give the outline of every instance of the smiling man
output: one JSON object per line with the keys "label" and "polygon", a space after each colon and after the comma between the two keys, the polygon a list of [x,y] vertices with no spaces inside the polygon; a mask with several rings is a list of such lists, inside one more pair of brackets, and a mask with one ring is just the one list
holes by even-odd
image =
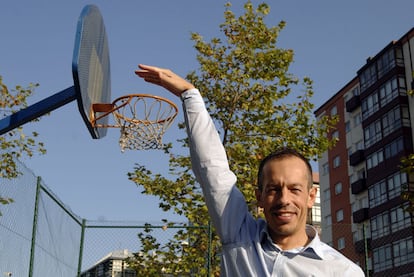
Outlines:
{"label": "smiling man", "polygon": [[299,276],[345,276],[360,277],[364,276],[361,268],[334,249],[321,241],[314,227],[306,225],[307,210],[311,208],[315,200],[316,188],[312,187],[312,171],[308,161],[300,154],[294,150],[286,149],[270,154],[259,165],[257,197],[258,205],[263,208],[266,220],[256,219],[249,213],[247,205],[243,196],[236,186],[237,178],[229,167],[226,153],[214,124],[207,111],[200,93],[193,85],[169,70],[140,64],[135,73],[146,81],[163,87],[182,99],[184,114],[189,140],[192,167],[197,179],[201,186],[210,215],[223,246],[221,276],[282,276],[286,277]]}
{"label": "smiling man", "polygon": [[256,196],[259,206],[263,208],[268,226],[268,232],[273,241],[282,249],[290,249],[308,244],[309,238],[306,233],[306,222],[308,211],[313,205],[316,195],[316,189],[313,185],[311,167],[307,160],[293,149],[283,149],[279,151],[271,154],[264,159],[259,166],[258,181],[258,188],[256,191]]}

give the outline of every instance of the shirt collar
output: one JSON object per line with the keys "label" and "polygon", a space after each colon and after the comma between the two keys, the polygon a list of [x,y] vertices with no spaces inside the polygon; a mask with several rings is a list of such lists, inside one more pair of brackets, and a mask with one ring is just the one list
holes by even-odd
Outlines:
{"label": "shirt collar", "polygon": [[[304,247],[297,248],[290,250],[284,251],[287,252],[297,253],[301,252],[306,255],[306,251],[309,254],[313,253],[321,259],[325,259],[322,249],[322,242],[321,242],[317,231],[314,227],[310,225],[306,225],[306,233],[310,240],[310,243]],[[260,241],[262,245],[268,245],[264,248],[270,248],[275,251],[279,252],[282,250],[275,244],[274,244],[272,240],[268,231],[268,226],[265,227],[267,228],[263,228],[260,234]]]}

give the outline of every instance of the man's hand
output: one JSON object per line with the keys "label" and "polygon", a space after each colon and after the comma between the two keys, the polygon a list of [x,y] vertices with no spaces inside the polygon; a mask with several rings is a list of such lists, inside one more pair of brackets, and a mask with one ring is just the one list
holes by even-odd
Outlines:
{"label": "man's hand", "polygon": [[135,74],[142,78],[147,82],[155,84],[163,87],[171,92],[179,97],[184,91],[195,88],[192,84],[187,81],[174,73],[170,70],[141,64],[138,64],[139,69],[135,71]]}

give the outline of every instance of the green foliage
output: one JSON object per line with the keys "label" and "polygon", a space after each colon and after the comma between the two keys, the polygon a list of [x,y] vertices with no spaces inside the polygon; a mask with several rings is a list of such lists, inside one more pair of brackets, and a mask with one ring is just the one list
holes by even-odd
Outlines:
{"label": "green foliage", "polygon": [[[255,202],[254,191],[258,164],[262,158],[279,147],[288,146],[300,149],[309,159],[315,159],[335,142],[327,139],[326,133],[338,122],[336,118],[323,117],[316,121],[312,112],[314,106],[310,100],[313,95],[312,80],[306,77],[301,80],[289,73],[289,66],[293,62],[294,54],[293,50],[276,47],[278,35],[286,23],[282,21],[276,26],[268,27],[265,23],[265,17],[270,13],[270,7],[266,4],[260,4],[255,8],[249,0],[244,7],[244,14],[237,16],[231,11],[231,5],[227,4],[224,14],[225,22],[219,26],[223,38],[213,38],[207,43],[199,33],[191,34],[195,47],[198,52],[197,57],[200,67],[198,71],[191,72],[187,77],[202,93],[207,107],[218,128],[229,159],[230,166],[238,178],[238,186],[245,196],[249,206],[254,211]],[[190,171],[191,167],[189,156],[174,155],[169,148],[164,149],[170,156],[170,173],[174,180],[150,172],[145,167],[137,165],[134,172],[129,174],[130,179],[143,188],[143,193],[159,196],[160,200],[160,207],[167,211],[172,211],[185,216],[191,223],[199,226],[208,225],[209,218],[200,188]],[[206,263],[205,250],[198,245],[189,245],[193,252],[189,259],[180,260],[179,265],[185,268],[194,268],[194,263],[202,257],[204,261],[198,261],[197,267]],[[217,237],[213,233],[212,258],[212,275],[218,275],[220,245]],[[161,246],[148,237],[157,253],[162,252],[165,257],[171,250],[163,251]],[[292,89],[300,85],[304,87],[299,93]],[[187,147],[187,139],[181,139],[182,146]],[[171,243],[180,243],[179,236]],[[171,261],[161,266],[169,267]],[[206,236],[201,245],[208,242]],[[143,252],[148,252],[151,248],[145,248]],[[141,260],[141,269],[145,262]],[[185,128],[182,123],[179,128]]]}
{"label": "green foliage", "polygon": [[[407,201],[409,202],[409,206],[407,207],[407,211],[411,213],[414,213],[414,192],[413,187],[409,187],[410,185],[413,186],[409,183],[408,182],[407,187],[403,188],[402,195],[401,194],[402,199]],[[410,155],[401,159],[401,170],[411,176],[414,172],[414,154],[410,154]]]}
{"label": "green foliage", "polygon": [[[402,171],[410,175],[414,174],[414,154],[411,154],[406,157],[401,158],[401,164],[400,166]],[[403,200],[407,200],[409,203],[408,209],[407,207],[408,212],[414,213],[414,189],[413,187],[409,188],[410,184],[409,183],[405,189],[404,187],[404,190],[401,195]],[[412,97],[414,95],[414,91],[412,89],[407,92],[408,95]],[[414,72],[413,70],[412,75],[414,78]]]}
{"label": "green foliage", "polygon": [[[169,241],[162,245],[157,240],[151,233],[152,231],[151,226],[148,224],[144,231],[137,235],[141,244],[141,251],[137,253],[127,260],[129,267],[135,269],[137,276],[161,276],[164,274],[174,276],[207,276],[207,268],[199,265],[205,264],[207,257],[207,241],[206,228],[194,228],[194,226],[185,226],[179,227],[174,239]],[[177,227],[170,223],[162,229],[166,230],[173,227]],[[203,232],[205,236],[200,236]]]}
{"label": "green foliage", "polygon": [[[42,142],[35,141],[39,134],[36,132],[32,132],[31,135],[27,135],[23,132],[23,128],[20,127],[0,136],[0,179],[11,179],[16,178],[21,174],[17,167],[16,161],[23,156],[32,157],[34,153],[38,153],[45,154],[46,151]],[[0,108],[1,118],[5,117],[22,109],[27,107],[27,98],[31,95],[38,84],[31,84],[26,88],[17,85],[14,89],[9,90],[7,86],[3,82],[1,75],[0,77]],[[13,202],[13,199],[0,195],[0,204],[9,204]]]}

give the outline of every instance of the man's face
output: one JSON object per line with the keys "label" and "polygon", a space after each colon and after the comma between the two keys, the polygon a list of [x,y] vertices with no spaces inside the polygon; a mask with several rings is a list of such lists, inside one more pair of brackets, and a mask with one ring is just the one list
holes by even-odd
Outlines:
{"label": "man's face", "polygon": [[303,240],[306,235],[305,227],[308,209],[312,207],[316,194],[316,188],[309,189],[309,171],[304,161],[297,157],[293,156],[289,156],[278,159],[268,161],[263,168],[263,187],[262,191],[256,190],[256,197],[258,201],[259,207],[263,208],[267,223],[269,232],[274,242],[288,238]]}

